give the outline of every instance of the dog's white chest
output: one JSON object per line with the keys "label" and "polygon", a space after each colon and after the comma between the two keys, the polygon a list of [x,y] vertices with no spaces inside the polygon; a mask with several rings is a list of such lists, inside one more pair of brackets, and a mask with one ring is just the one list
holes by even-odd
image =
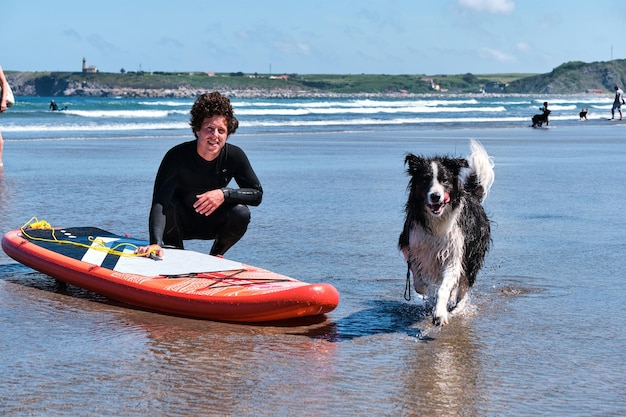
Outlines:
{"label": "dog's white chest", "polygon": [[424,228],[415,225],[410,229],[409,240],[409,259],[413,268],[413,272],[425,283],[430,284],[437,284],[441,282],[445,270],[456,265],[452,265],[462,258],[463,243],[460,231],[457,226],[452,226],[444,235],[428,233]]}

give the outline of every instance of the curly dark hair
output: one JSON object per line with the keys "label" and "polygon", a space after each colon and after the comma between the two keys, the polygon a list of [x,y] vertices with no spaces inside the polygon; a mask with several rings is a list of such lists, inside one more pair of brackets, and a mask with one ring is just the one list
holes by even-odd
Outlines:
{"label": "curly dark hair", "polygon": [[237,130],[239,123],[237,119],[234,115],[234,111],[229,99],[229,98],[216,91],[209,93],[205,93],[198,97],[192,107],[190,112],[191,114],[190,125],[197,138],[196,132],[200,130],[203,122],[205,118],[220,115],[225,117],[227,122],[228,134],[229,135],[233,134]]}

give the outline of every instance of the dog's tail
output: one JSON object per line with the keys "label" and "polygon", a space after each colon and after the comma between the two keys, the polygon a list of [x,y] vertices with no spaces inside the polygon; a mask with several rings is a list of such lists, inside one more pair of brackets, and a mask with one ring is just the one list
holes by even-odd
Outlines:
{"label": "dog's tail", "polygon": [[465,183],[466,189],[482,201],[486,199],[495,180],[494,165],[493,159],[489,156],[483,146],[478,141],[471,139],[470,144],[471,153],[468,158],[469,168],[465,177]]}

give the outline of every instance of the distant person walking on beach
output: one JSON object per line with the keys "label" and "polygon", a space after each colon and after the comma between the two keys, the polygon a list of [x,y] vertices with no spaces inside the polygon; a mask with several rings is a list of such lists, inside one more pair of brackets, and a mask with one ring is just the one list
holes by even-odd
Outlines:
{"label": "distant person walking on beach", "polygon": [[623,118],[621,107],[624,103],[623,90],[617,85],[615,85],[614,88],[616,92],[614,102],[611,111],[612,115],[611,120],[613,120],[615,116],[615,110],[617,109],[619,113],[620,117],[619,120],[621,121]]}
{"label": "distant person walking on beach", "polygon": [[[149,218],[149,245],[136,249],[137,254],[164,256],[163,245],[183,249],[183,240],[195,239],[214,240],[210,255],[222,255],[243,237],[250,221],[250,211],[248,206],[257,206],[261,203],[263,191],[260,183],[244,151],[239,147],[225,142],[239,127],[229,99],[218,92],[201,94],[192,106],[190,123],[195,139],[175,146],[166,153],[158,170],[154,184],[152,205]],[[233,178],[240,188],[227,187]]]}
{"label": "distant person walking on beach", "polygon": [[[7,96],[9,85],[7,81],[1,66],[0,67],[0,86],[2,92],[0,100],[0,114],[7,110]],[[2,159],[3,145],[3,137],[0,131],[0,167],[4,166],[3,165]]]}

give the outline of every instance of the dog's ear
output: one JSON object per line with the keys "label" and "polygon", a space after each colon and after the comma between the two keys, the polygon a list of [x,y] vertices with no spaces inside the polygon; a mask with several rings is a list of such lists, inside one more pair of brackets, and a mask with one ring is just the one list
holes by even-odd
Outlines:
{"label": "dog's ear", "polygon": [[405,165],[409,165],[407,171],[412,176],[419,172],[424,171],[424,162],[425,162],[424,158],[415,155],[411,153],[408,153],[405,159]]}
{"label": "dog's ear", "polygon": [[449,170],[458,176],[462,168],[469,168],[469,163],[466,159],[462,158],[444,158],[441,163]]}

